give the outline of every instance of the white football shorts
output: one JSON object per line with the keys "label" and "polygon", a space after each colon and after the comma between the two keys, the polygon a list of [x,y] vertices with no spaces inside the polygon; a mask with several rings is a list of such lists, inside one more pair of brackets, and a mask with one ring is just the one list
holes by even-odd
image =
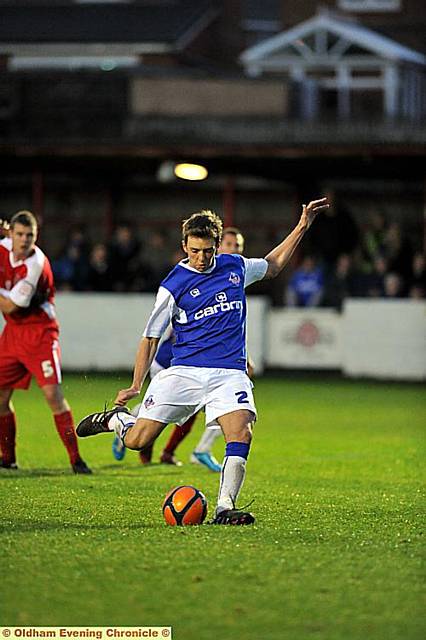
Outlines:
{"label": "white football shorts", "polygon": [[190,417],[204,407],[206,416],[206,427],[218,428],[217,418],[225,414],[238,410],[249,410],[253,415],[253,422],[256,418],[257,414],[252,391],[253,385],[246,373],[235,369],[213,368],[206,368],[187,366],[173,366],[159,372],[151,381],[139,409],[137,418],[147,418],[166,423],[184,424]]}

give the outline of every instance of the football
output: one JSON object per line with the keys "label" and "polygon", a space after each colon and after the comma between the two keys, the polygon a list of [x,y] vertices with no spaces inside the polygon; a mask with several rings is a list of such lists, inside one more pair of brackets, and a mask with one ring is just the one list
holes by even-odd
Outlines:
{"label": "football", "polygon": [[174,487],[166,496],[162,508],[164,518],[167,524],[174,526],[179,525],[198,525],[203,523],[207,513],[207,500],[203,493],[193,486],[184,486]]}

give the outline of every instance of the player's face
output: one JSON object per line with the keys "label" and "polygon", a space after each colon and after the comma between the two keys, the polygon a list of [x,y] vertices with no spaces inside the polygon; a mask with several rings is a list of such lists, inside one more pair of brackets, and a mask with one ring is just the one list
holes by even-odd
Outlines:
{"label": "player's face", "polygon": [[216,251],[216,247],[214,239],[206,238],[201,238],[193,236],[188,236],[187,241],[182,244],[184,252],[186,253],[189,261],[189,266],[201,272],[206,271],[212,264]]}
{"label": "player's face", "polygon": [[30,226],[26,226],[18,223],[16,223],[10,233],[12,241],[12,249],[16,259],[24,259],[30,255],[33,251],[37,236],[36,229]]}
{"label": "player's face", "polygon": [[244,240],[241,234],[227,233],[223,235],[219,248],[218,252],[226,254],[242,254],[244,247]]}

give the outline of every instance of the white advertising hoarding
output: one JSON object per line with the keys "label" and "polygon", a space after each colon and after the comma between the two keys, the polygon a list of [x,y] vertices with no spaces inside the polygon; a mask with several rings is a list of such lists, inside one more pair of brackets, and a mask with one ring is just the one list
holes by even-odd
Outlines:
{"label": "white advertising hoarding", "polygon": [[272,309],[268,316],[267,365],[273,367],[311,369],[340,369],[342,362],[341,325],[341,317],[338,312],[326,309]]}
{"label": "white advertising hoarding", "polygon": [[370,301],[350,299],[345,302],[343,318],[343,371],[348,376],[365,376],[384,379],[407,380],[426,380],[426,302],[416,300],[374,300]]}
{"label": "white advertising hoarding", "polygon": [[[155,294],[108,294],[58,293],[56,300],[57,311],[61,329],[60,340],[62,355],[63,368],[69,370],[94,370],[107,371],[117,369],[132,369],[139,340],[142,334],[155,300]],[[248,350],[255,363],[257,373],[261,374],[264,368],[265,352],[264,342],[265,336],[265,316],[269,305],[264,297],[248,297]]]}

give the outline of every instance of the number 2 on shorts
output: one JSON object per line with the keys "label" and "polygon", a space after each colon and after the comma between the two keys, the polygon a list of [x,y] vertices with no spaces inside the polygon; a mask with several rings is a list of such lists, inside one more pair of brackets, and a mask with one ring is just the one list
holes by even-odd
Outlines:
{"label": "number 2 on shorts", "polygon": [[245,403],[249,403],[248,396],[247,392],[245,391],[240,391],[235,393],[235,394],[238,398],[238,403],[242,404]]}

